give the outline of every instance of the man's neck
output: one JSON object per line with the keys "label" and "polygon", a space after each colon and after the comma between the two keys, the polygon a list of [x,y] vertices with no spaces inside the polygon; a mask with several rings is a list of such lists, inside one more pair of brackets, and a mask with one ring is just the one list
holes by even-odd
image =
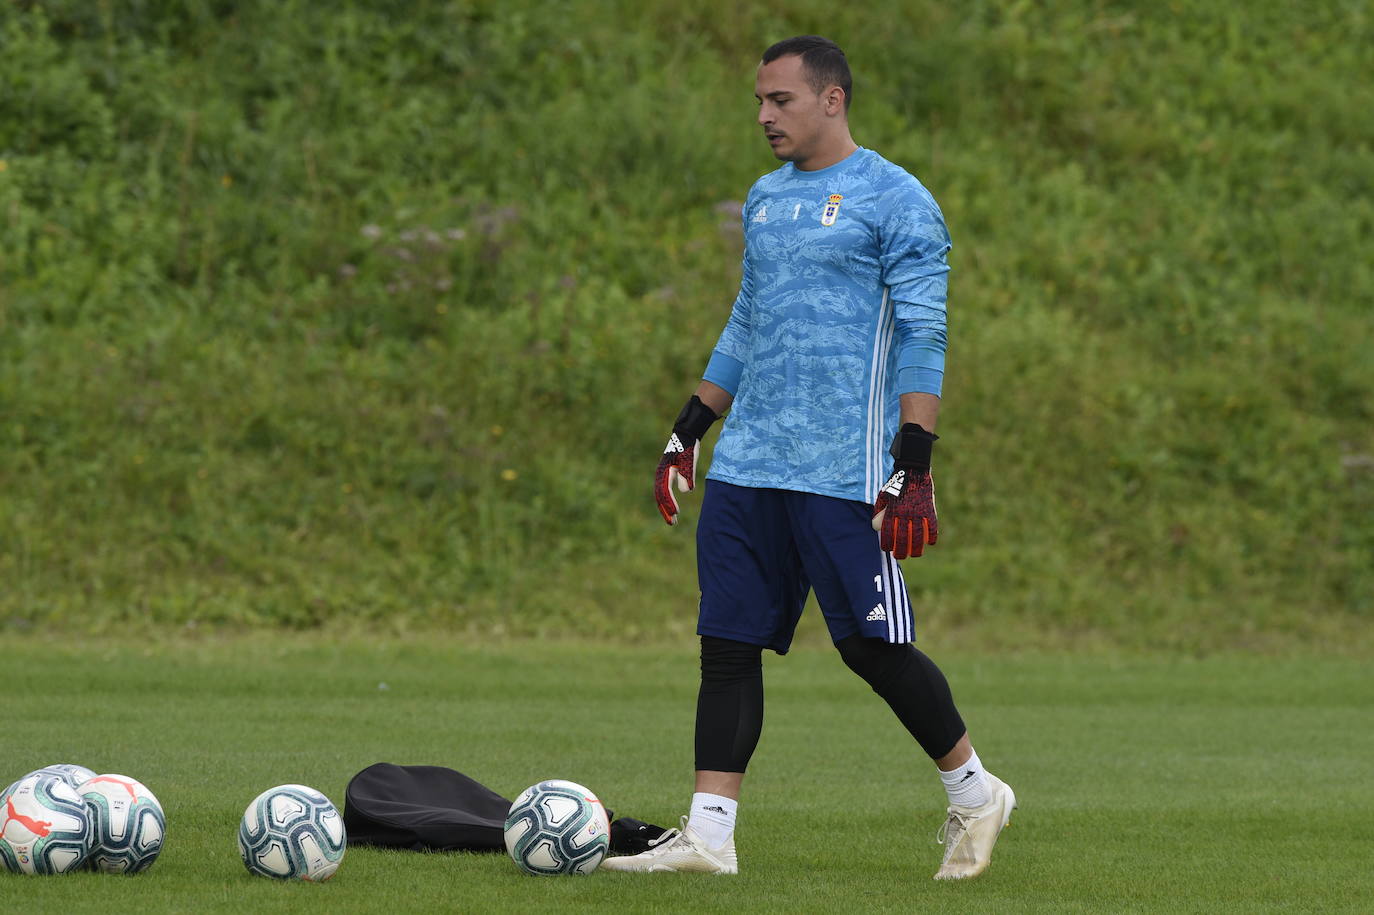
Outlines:
{"label": "man's neck", "polygon": [[844,160],[859,148],[846,130],[844,135],[809,157],[804,161],[794,162],[795,167],[803,171],[815,171],[832,166]]}

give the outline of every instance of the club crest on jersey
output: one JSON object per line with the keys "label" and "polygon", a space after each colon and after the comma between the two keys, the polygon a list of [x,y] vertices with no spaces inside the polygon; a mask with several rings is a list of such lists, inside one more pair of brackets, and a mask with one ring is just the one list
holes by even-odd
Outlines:
{"label": "club crest on jersey", "polygon": [[828,198],[820,220],[822,225],[827,226],[831,226],[835,224],[843,196],[839,194],[831,194]]}

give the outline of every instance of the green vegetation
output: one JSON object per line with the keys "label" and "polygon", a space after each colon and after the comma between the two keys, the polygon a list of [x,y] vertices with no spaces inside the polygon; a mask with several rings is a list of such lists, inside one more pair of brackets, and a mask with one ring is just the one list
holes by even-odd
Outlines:
{"label": "green vegetation", "polygon": [[168,812],[168,846],[149,872],[126,879],[85,873],[44,879],[0,874],[0,895],[12,911],[378,912],[411,911],[542,911],[575,907],[627,911],[891,911],[1332,912],[1366,910],[1374,884],[1356,843],[1367,842],[1374,803],[1365,779],[1374,730],[1364,725],[1374,693],[1360,661],[1223,657],[1195,660],[1030,655],[998,661],[942,656],[989,765],[1017,789],[1020,805],[986,875],[966,885],[935,884],[944,796],[927,760],[881,702],[825,648],[768,660],[769,715],[741,813],[738,880],[597,873],[585,879],[529,879],[501,855],[427,855],[351,847],[336,878],[324,886],[282,885],[246,874],[233,839],[243,808],[262,789],[291,780],[312,784],[341,804],[347,779],[375,761],[450,765],[510,796],[543,777],[567,777],[586,783],[620,814],[674,825],[689,797],[695,666],[689,647],[616,649],[560,642],[481,651],[443,640],[323,642],[310,636],[254,636],[233,640],[93,641],[73,649],[56,640],[10,638],[6,651],[65,670],[62,702],[55,702],[50,678],[12,679],[0,723],[6,746],[4,780],[59,760],[132,775],[148,783]]}
{"label": "green vegetation", "polygon": [[929,634],[975,644],[1117,644],[1202,650],[1299,644],[1369,651],[1374,595],[1374,366],[1367,353],[1374,297],[1374,37],[1367,3],[933,3],[791,3],[461,2],[14,0],[0,4],[0,628],[95,632],[142,624],[334,626],[662,638],[690,627],[695,595],[691,530],[666,530],[650,503],[649,477],[672,418],[698,376],[735,292],[739,241],[730,207],[773,162],[753,125],[752,70],[761,49],[781,36],[818,30],[846,46],[856,70],[855,138],[916,172],[941,201],[955,238],[950,357],[938,460],[943,542],[907,570]]}

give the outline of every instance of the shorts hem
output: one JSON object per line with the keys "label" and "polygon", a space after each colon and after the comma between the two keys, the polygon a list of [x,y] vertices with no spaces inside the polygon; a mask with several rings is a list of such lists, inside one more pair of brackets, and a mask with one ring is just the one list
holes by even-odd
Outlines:
{"label": "shorts hem", "polygon": [[[914,645],[918,640],[914,630],[905,641],[894,641],[887,632],[874,633],[865,631],[863,626],[859,626],[851,635],[855,635],[876,640],[895,645],[910,644]],[[828,631],[833,644],[849,636],[835,638],[833,629]]]}
{"label": "shorts hem", "polygon": [[757,635],[727,630],[719,627],[699,625],[697,629],[697,635],[725,639],[772,650],[780,655],[786,654],[790,649],[790,638],[783,648],[778,648],[774,642],[760,639]]}

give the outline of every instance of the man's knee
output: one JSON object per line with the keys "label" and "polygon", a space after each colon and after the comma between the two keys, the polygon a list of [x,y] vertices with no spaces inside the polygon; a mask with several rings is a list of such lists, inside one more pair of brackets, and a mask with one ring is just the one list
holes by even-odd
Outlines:
{"label": "man's knee", "polygon": [[865,680],[876,691],[882,693],[886,687],[899,681],[917,657],[916,649],[910,643],[894,644],[878,639],[856,634],[840,640],[835,644],[845,664],[855,673]]}
{"label": "man's knee", "polygon": [[732,640],[703,635],[701,639],[701,674],[703,683],[724,683],[761,677],[762,668],[761,659],[762,647]]}
{"label": "man's knee", "polygon": [[744,773],[760,738],[763,715],[763,684],[760,646],[709,636],[701,636],[702,677],[698,697],[695,746],[697,770]]}
{"label": "man's knee", "polygon": [[946,679],[934,662],[911,644],[891,644],[879,639],[855,635],[835,643],[847,666],[864,679],[889,705],[931,758],[938,759],[949,752],[966,729],[955,705]]}

